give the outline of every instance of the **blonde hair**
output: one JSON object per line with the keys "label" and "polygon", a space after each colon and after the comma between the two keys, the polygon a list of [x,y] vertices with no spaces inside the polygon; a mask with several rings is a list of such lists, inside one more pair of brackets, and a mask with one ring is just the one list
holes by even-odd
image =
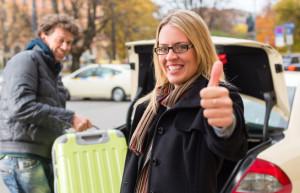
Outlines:
{"label": "blonde hair", "polygon": [[[217,55],[216,50],[212,41],[210,33],[208,28],[201,16],[194,12],[189,10],[175,10],[167,15],[160,23],[156,31],[156,41],[154,47],[155,49],[159,44],[158,40],[160,32],[163,27],[168,24],[173,26],[177,28],[183,32],[191,43],[193,44],[196,55],[196,59],[198,66],[198,75],[201,75],[209,79],[211,69],[214,62],[218,59]],[[153,50],[153,58],[155,74],[156,82],[155,87],[151,93],[143,98],[139,102],[139,103],[151,98],[149,105],[154,105],[156,110],[157,109],[155,89],[163,85],[168,84],[169,82],[166,76],[163,72],[162,66],[159,62],[158,57]]]}

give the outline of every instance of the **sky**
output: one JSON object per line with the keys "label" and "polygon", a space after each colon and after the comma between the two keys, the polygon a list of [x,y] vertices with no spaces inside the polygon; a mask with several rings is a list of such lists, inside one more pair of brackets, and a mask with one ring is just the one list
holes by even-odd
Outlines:
{"label": "sky", "polygon": [[[232,8],[244,10],[252,13],[256,14],[262,11],[263,9],[269,2],[274,3],[278,0],[227,0],[230,2],[225,5],[224,4],[224,8]],[[167,1],[159,0],[153,0],[154,2],[167,8]],[[206,2],[211,2],[213,1],[205,0],[203,1]]]}
{"label": "sky", "polygon": [[275,0],[230,0],[231,2],[229,6],[229,7],[233,8],[240,9],[251,12],[252,13],[257,13],[261,11],[270,1],[270,3],[274,3],[277,1]]}

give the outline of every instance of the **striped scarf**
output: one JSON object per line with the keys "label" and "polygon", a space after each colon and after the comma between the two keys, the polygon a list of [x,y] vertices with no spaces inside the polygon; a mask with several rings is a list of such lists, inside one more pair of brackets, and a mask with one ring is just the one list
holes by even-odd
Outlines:
{"label": "striped scarf", "polygon": [[[136,188],[134,193],[148,193],[148,179],[149,181],[150,157],[153,143],[152,139],[146,152],[144,152],[147,147],[145,147],[145,136],[150,124],[153,120],[157,112],[157,109],[151,108],[151,105],[148,105],[141,119],[138,124],[136,129],[131,139],[129,147],[137,156],[141,154],[146,153],[146,157],[141,171],[137,180]],[[157,104],[154,105],[158,107],[159,103],[163,105],[168,108],[173,107],[182,95],[191,85],[199,76],[195,76],[184,84],[175,88],[169,84],[164,85],[166,86],[159,87],[156,91],[156,99]]]}

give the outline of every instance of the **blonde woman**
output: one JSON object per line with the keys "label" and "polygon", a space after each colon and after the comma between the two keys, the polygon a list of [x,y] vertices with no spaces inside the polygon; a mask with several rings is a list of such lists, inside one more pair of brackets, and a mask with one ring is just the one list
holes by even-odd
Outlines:
{"label": "blonde woman", "polygon": [[144,98],[140,100],[135,112],[130,135],[129,151],[127,156],[121,190],[121,193],[217,193],[217,175],[224,159],[237,160],[244,156],[247,148],[246,133],[243,115],[243,106],[242,101],[236,90],[231,86],[219,81],[222,74],[222,63],[218,61],[216,51],[212,42],[208,28],[200,16],[194,12],[185,10],[178,10],[171,13],[163,19],[157,29],[154,53],[155,74],[157,82],[152,92]]}

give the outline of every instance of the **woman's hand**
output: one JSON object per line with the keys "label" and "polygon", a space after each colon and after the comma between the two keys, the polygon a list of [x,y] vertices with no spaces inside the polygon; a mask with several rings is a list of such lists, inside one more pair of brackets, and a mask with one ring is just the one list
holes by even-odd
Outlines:
{"label": "woman's hand", "polygon": [[229,96],[229,92],[227,88],[219,86],[219,81],[223,73],[223,65],[220,61],[216,61],[213,66],[211,73],[211,76],[209,81],[208,86],[200,91],[200,105],[204,108],[203,115],[207,118],[208,122],[211,126],[225,129],[230,127],[233,123],[233,102]]}

